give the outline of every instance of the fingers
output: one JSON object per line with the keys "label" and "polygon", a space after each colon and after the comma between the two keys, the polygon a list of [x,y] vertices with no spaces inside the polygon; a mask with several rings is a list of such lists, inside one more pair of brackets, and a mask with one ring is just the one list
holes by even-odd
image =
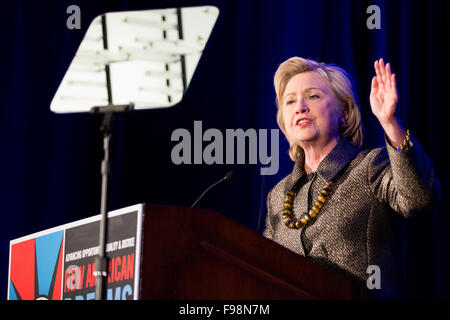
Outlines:
{"label": "fingers", "polygon": [[385,64],[383,58],[378,59],[380,60],[376,60],[374,64],[378,85],[380,85],[384,88],[388,89],[392,88],[395,84],[392,82],[396,80],[391,71],[391,67],[390,63]]}
{"label": "fingers", "polygon": [[382,58],[379,60],[379,64],[380,72],[383,85],[384,84],[386,83],[385,71],[385,67],[383,59]]}
{"label": "fingers", "polygon": [[392,84],[391,81],[392,74],[391,71],[390,63],[387,63],[385,70],[385,78],[386,84],[388,89],[390,89]]}
{"label": "fingers", "polygon": [[381,84],[382,82],[382,77],[380,68],[380,64],[378,60],[376,60],[374,64],[375,68],[376,75],[378,83]]}
{"label": "fingers", "polygon": [[383,76],[381,70],[381,59],[375,61],[375,72],[377,76],[377,80],[379,85],[384,85]]}
{"label": "fingers", "polygon": [[397,90],[396,77],[395,73],[391,75],[391,86],[394,92],[397,92]]}

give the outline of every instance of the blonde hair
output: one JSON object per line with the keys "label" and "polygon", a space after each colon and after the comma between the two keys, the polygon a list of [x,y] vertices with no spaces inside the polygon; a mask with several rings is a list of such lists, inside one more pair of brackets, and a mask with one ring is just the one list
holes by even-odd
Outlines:
{"label": "blonde hair", "polygon": [[[363,128],[360,111],[355,99],[350,79],[346,72],[341,68],[336,66],[298,57],[292,57],[281,64],[276,71],[274,78],[274,85],[276,93],[277,113],[277,123],[287,138],[281,110],[282,102],[282,98],[288,82],[294,76],[301,73],[314,71],[318,73],[321,77],[325,79],[334,95],[340,103],[341,111],[344,121],[340,123],[339,133],[341,139],[349,139],[353,145],[361,146],[363,142]],[[303,149],[296,144],[289,141],[290,146],[289,150],[289,154],[292,160],[296,161],[303,156]]]}

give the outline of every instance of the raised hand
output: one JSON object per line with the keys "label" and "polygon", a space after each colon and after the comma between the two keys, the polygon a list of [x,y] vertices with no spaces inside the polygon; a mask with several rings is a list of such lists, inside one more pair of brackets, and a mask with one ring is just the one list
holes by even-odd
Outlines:
{"label": "raised hand", "polygon": [[393,120],[398,101],[398,97],[395,74],[391,74],[391,67],[389,62],[385,65],[382,58],[379,60],[375,61],[374,65],[376,74],[372,79],[372,83],[370,97],[370,102],[373,114],[377,117],[381,124],[386,123]]}
{"label": "raised hand", "polygon": [[395,113],[397,107],[398,97],[396,79],[396,75],[391,73],[391,67],[389,62],[385,65],[382,58],[379,60],[375,61],[374,65],[376,74],[372,79],[370,98],[370,103],[373,114],[376,116],[393,146],[397,146],[401,144],[406,135],[406,130],[404,129]]}

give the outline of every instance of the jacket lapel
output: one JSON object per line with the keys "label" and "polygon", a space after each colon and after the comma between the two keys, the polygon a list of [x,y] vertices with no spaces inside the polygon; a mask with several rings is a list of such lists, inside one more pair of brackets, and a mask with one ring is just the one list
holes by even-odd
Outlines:
{"label": "jacket lapel", "polygon": [[[326,181],[330,181],[334,179],[336,175],[344,169],[350,161],[354,159],[361,149],[361,148],[354,145],[347,139],[342,139],[322,161],[319,165],[317,171]],[[304,154],[295,164],[292,172],[286,181],[284,188],[285,195],[305,173],[304,170]]]}

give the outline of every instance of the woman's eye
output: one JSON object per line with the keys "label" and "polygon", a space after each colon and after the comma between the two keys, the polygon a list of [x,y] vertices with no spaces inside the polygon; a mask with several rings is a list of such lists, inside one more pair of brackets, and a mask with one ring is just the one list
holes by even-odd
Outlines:
{"label": "woman's eye", "polygon": [[311,95],[308,97],[311,99],[315,99],[319,98],[319,95],[315,94]]}
{"label": "woman's eye", "polygon": [[288,100],[286,103],[286,105],[290,105],[295,103],[295,101],[293,100]]}

